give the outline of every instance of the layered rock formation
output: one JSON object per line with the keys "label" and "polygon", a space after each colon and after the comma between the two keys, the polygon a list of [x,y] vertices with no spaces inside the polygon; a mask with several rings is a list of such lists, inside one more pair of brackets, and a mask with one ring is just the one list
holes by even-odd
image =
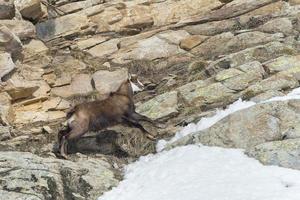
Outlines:
{"label": "layered rock formation", "polygon": [[[56,132],[62,127],[67,110],[77,103],[105,97],[116,89],[118,82],[124,80],[124,69],[138,76],[145,86],[145,90],[135,95],[135,100],[138,112],[168,124],[166,129],[156,129],[145,122],[144,126],[160,138],[170,137],[184,124],[197,120],[212,113],[215,108],[222,108],[239,99],[259,101],[284,94],[294,88],[299,87],[300,73],[299,62],[300,1],[294,0],[285,1],[273,0],[242,0],[224,1],[214,0],[204,1],[182,0],[145,0],[123,1],[84,0],[78,1],[55,0],[51,1],[28,0],[24,1],[0,1],[0,159],[10,163],[1,167],[0,195],[10,199],[22,198],[41,199],[93,199],[117,184],[120,173],[119,165],[141,155],[155,151],[155,142],[149,140],[137,129],[120,125],[102,134],[90,133],[76,144],[70,145],[70,151],[86,153],[88,160],[77,154],[71,154],[71,161],[62,161],[52,156],[56,149]],[[256,157],[265,164],[273,164],[300,169],[297,162],[298,142],[297,116],[298,101],[265,104],[235,113],[199,135],[193,135],[185,144],[195,142],[226,147],[246,148],[249,155]],[[293,130],[288,140],[282,141],[287,130]],[[14,183],[15,178],[24,181],[24,186]]]}

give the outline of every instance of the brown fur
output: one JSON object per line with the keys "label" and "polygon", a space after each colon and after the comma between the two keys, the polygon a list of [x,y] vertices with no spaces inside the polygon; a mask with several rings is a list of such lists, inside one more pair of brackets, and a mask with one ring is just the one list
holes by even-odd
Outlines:
{"label": "brown fur", "polygon": [[98,100],[90,102],[83,103],[76,106],[67,114],[67,119],[74,119],[68,122],[68,130],[62,130],[58,135],[60,150],[61,155],[66,159],[66,145],[68,140],[74,140],[79,138],[87,132],[100,130],[121,123],[125,123],[136,127],[140,129],[147,134],[148,137],[153,138],[143,127],[139,122],[140,120],[149,122],[155,124],[152,120],[146,117],[135,112],[135,108],[133,100],[133,92],[131,86],[130,81],[128,80],[120,86],[120,88],[115,92],[110,94],[108,98],[104,100]]}

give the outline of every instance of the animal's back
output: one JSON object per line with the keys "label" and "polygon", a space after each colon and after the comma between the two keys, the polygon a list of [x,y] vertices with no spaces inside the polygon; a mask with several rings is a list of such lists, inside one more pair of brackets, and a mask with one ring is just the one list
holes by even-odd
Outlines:
{"label": "animal's back", "polygon": [[[75,119],[79,117],[82,118],[86,118],[86,120],[88,120],[89,125],[89,129],[94,131],[102,129],[116,124],[121,122],[122,121],[122,117],[126,112],[128,109],[128,103],[129,101],[125,98],[123,99],[119,97],[113,97],[101,101],[97,101],[82,103],[74,107],[73,112],[74,113],[76,114]],[[122,104],[124,105],[119,105]]]}

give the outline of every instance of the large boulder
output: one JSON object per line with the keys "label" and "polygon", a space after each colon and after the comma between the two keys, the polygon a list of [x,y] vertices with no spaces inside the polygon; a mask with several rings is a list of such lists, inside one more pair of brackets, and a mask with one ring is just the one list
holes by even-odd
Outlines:
{"label": "large boulder", "polygon": [[62,200],[73,199],[95,199],[114,186],[118,183],[112,166],[104,159],[80,158],[75,162],[51,158],[43,158],[30,153],[22,152],[0,152],[0,164],[1,172],[0,195],[2,199],[12,200],[19,199],[45,200],[50,199]]}
{"label": "large boulder", "polygon": [[298,100],[290,100],[288,101],[278,101],[256,104],[256,105],[246,109],[238,111],[227,116],[209,128],[184,137],[175,142],[170,146],[185,145],[183,144],[200,143],[206,145],[233,148],[240,148],[249,149],[261,144],[268,142],[282,140],[287,134],[296,137],[300,131],[299,121],[300,117],[299,115],[300,101]]}
{"label": "large boulder", "polygon": [[155,97],[137,107],[137,112],[138,112],[150,118],[155,120],[156,119],[164,118],[176,115],[178,112],[178,101],[177,97],[178,93],[177,91],[171,91]]}
{"label": "large boulder", "polygon": [[253,147],[246,152],[248,155],[253,157],[257,159],[261,162],[266,165],[275,165],[283,167],[291,168],[300,170],[300,140],[299,138],[297,139],[290,139],[281,141],[277,141],[260,144],[256,146]]}
{"label": "large boulder", "polygon": [[227,104],[230,102],[234,101],[237,97],[234,90],[228,88],[221,83],[219,82],[209,84],[204,81],[200,80],[199,81],[195,81],[182,86],[178,88],[177,89],[179,93],[180,93],[186,104],[192,106],[197,107],[201,107],[209,105],[220,105]]}
{"label": "large boulder", "polygon": [[96,72],[92,75],[92,79],[95,87],[101,96],[106,97],[111,93],[117,91],[123,82],[124,83],[128,78],[128,71],[125,69],[119,69],[121,70],[112,71],[112,72],[105,70],[101,70]]}

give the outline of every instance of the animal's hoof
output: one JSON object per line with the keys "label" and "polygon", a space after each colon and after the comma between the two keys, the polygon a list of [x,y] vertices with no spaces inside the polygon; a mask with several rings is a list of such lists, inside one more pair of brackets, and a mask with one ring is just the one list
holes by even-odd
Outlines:
{"label": "animal's hoof", "polygon": [[66,159],[67,161],[68,158],[66,154],[62,154],[58,152],[54,154],[56,155],[56,157],[60,159]]}
{"label": "animal's hoof", "polygon": [[68,158],[66,154],[60,154],[61,158],[67,160],[68,160]]}
{"label": "animal's hoof", "polygon": [[157,138],[156,137],[149,134],[146,135],[148,139],[155,141]]}

